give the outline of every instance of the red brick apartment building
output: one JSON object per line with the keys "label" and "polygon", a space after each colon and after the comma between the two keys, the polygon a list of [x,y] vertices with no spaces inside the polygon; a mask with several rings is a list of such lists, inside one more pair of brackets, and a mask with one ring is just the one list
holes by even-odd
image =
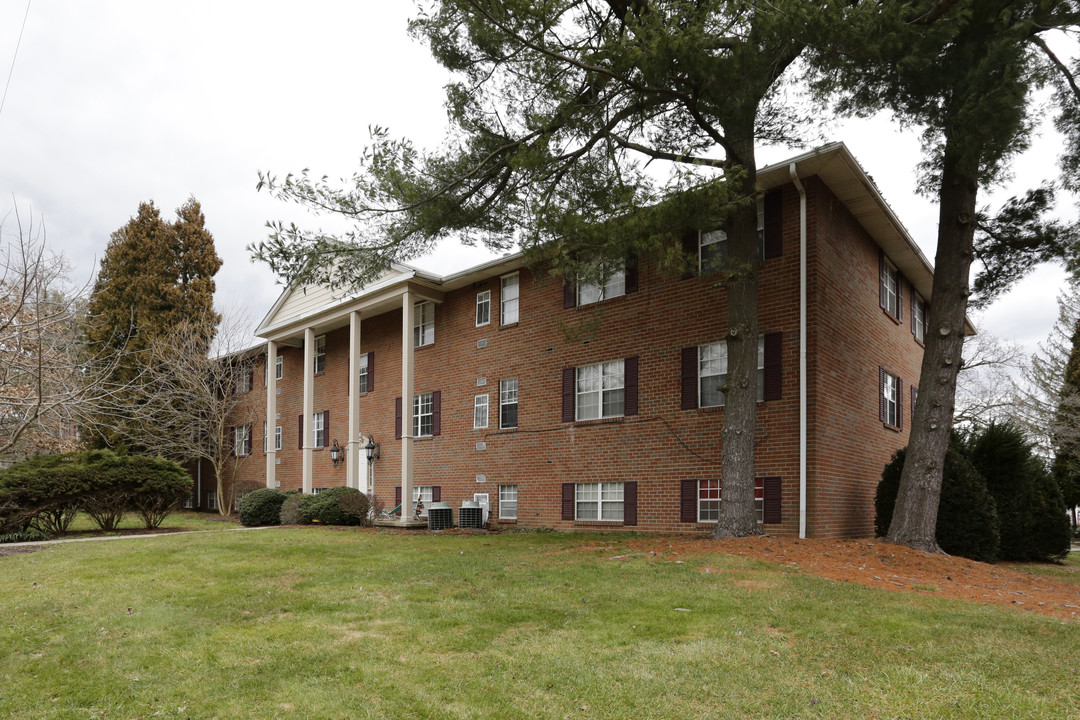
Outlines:
{"label": "red brick apartment building", "polygon": [[[390,508],[404,493],[456,506],[485,494],[492,524],[669,532],[708,531],[719,513],[723,395],[717,389],[726,371],[726,291],[711,276],[668,277],[645,257],[601,286],[567,284],[524,267],[520,255],[512,255],[443,278],[401,265],[355,295],[340,297],[318,286],[285,290],[256,331],[268,342],[257,360],[252,387],[266,396],[264,416],[237,432],[250,438],[237,446],[250,454],[239,471],[244,483],[311,492],[342,484],[373,492]],[[922,354],[932,269],[845,145],[835,143],[759,171],[759,180],[766,193],[761,212],[759,395],[755,461],[758,517],[768,533],[817,537],[866,536],[873,532],[873,497],[880,473],[894,451],[906,444]],[[693,233],[694,248],[705,263],[720,249],[718,233]],[[370,438],[379,444],[379,458],[369,463],[362,448]],[[332,463],[330,449],[336,441],[345,450],[343,462]]]}

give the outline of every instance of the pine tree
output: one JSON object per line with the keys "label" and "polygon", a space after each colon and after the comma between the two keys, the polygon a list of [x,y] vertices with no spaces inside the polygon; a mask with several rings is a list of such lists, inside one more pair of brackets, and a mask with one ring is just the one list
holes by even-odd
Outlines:
{"label": "pine tree", "polygon": [[1076,524],[1076,509],[1080,502],[1080,318],[1077,318],[1071,340],[1071,351],[1064,369],[1064,375],[1058,402],[1053,433],[1055,454],[1053,472],[1074,525]]}

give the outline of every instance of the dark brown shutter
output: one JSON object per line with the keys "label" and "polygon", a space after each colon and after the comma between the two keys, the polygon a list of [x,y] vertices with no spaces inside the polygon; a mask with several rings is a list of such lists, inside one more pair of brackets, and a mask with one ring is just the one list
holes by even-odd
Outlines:
{"label": "dark brown shutter", "polygon": [[321,447],[328,447],[330,443],[329,439],[330,437],[329,410],[325,410],[322,414],[323,416],[323,438]]}
{"label": "dark brown shutter", "polygon": [[879,250],[879,304],[882,309],[886,309],[886,291],[885,276],[886,260],[883,252]]}
{"label": "dark brown shutter", "polygon": [[623,524],[626,526],[637,526],[637,481],[623,482],[624,508],[624,513]]}
{"label": "dark brown shutter", "polygon": [[624,416],[632,416],[638,414],[638,356],[625,358],[624,363]]}
{"label": "dark brown shutter", "polygon": [[576,283],[570,278],[564,278],[563,291],[563,308],[572,308],[576,306],[576,298],[577,292]]}
{"label": "dark brown shutter", "polygon": [[399,397],[395,399],[395,439],[401,439],[402,435],[402,398]]}
{"label": "dark brown shutter", "polygon": [[432,502],[441,502],[441,486],[437,485],[433,485],[431,490],[432,498]]}
{"label": "dark brown shutter", "polygon": [[681,352],[681,410],[696,409],[698,405],[698,346],[683,348]]}
{"label": "dark brown shutter", "polygon": [[432,435],[437,436],[441,434],[441,390],[432,391]]}
{"label": "dark brown shutter", "polygon": [[562,422],[573,422],[575,419],[575,395],[576,373],[575,368],[571,367],[569,368],[564,368],[562,372]]}
{"label": "dark brown shutter", "polygon": [[561,513],[562,520],[569,520],[571,521],[575,519],[575,483],[562,483],[562,495],[561,499],[562,515]]}
{"label": "dark brown shutter", "polygon": [[368,358],[367,377],[367,392],[371,392],[374,391],[374,350],[367,353]]}
{"label": "dark brown shutter", "polygon": [[776,189],[766,193],[764,197],[764,260],[782,256],[782,232],[783,228],[782,217],[782,190]]}
{"label": "dark brown shutter", "polygon": [[687,269],[682,275],[682,279],[688,279],[696,276],[698,271],[699,249],[699,232],[695,229],[686,229],[680,237],[681,247],[684,253],[690,257],[690,264]]}
{"label": "dark brown shutter", "polygon": [[779,524],[782,520],[782,486],[781,477],[763,477],[763,523],[770,524]]}
{"label": "dark brown shutter", "polygon": [[885,369],[879,366],[879,384],[878,388],[879,408],[879,419],[882,423],[886,421],[886,405],[884,396],[885,376],[886,374]]}
{"label": "dark brown shutter", "polygon": [[897,308],[897,320],[902,321],[903,319],[903,310],[904,306],[903,299],[903,293],[904,277],[897,271],[896,278]]}
{"label": "dark brown shutter", "polygon": [[[402,490],[401,486],[395,486],[395,505],[400,506],[402,503]],[[401,514],[404,519],[406,516],[403,508]]]}
{"label": "dark brown shutter", "polygon": [[897,422],[896,427],[903,429],[903,405],[902,401],[903,395],[903,383],[901,378],[897,377],[896,382],[896,400]]}
{"label": "dark brown shutter", "polygon": [[639,280],[638,263],[637,258],[631,258],[626,262],[625,277],[625,293],[630,294],[638,291],[639,287]]}
{"label": "dark brown shutter", "polygon": [[782,333],[767,333],[764,337],[764,377],[763,400],[768,401],[780,400],[782,396]]}
{"label": "dark brown shutter", "polygon": [[298,415],[298,449],[303,449],[304,429],[303,414]]}
{"label": "dark brown shutter", "polygon": [[693,523],[697,521],[697,505],[698,483],[697,479],[685,479],[681,481],[680,504],[680,521],[684,523]]}

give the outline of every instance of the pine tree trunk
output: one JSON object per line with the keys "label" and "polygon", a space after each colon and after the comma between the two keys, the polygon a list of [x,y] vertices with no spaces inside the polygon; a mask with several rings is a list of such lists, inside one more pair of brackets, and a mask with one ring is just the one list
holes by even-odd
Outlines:
{"label": "pine tree trunk", "polygon": [[728,372],[722,431],[722,498],[719,521],[710,536],[714,538],[737,537],[761,534],[754,513],[754,442],[757,402],[758,318],[756,173],[753,140],[737,146],[729,160],[732,167],[738,165],[740,174],[729,174],[728,182],[733,185],[731,197],[739,203],[726,224],[728,255],[728,268],[725,283],[728,307]]}
{"label": "pine tree trunk", "polygon": [[966,310],[969,294],[969,274],[973,256],[973,242],[978,184],[977,164],[963,162],[947,139],[941,178],[938,243],[924,353],[907,454],[887,541],[927,552],[941,552],[936,540],[936,525],[945,456],[952,426],[957,375],[961,365]]}

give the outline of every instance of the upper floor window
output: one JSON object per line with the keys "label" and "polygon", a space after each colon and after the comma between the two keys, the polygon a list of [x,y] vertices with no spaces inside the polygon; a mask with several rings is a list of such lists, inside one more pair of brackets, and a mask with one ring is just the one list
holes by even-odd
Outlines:
{"label": "upper floor window", "polygon": [[429,392],[415,395],[413,409],[413,437],[430,436],[433,434],[434,424],[434,410],[433,393]]}
{"label": "upper floor window", "polygon": [[279,425],[275,427],[275,450],[282,450],[282,426]]}
{"label": "upper floor window", "polygon": [[499,427],[503,429],[518,427],[518,379],[510,379],[500,380],[500,423]]}
{"label": "upper floor window", "polygon": [[898,320],[902,320],[902,289],[900,271],[882,254],[880,258],[880,305],[889,315]]}
{"label": "upper floor window", "polygon": [[325,416],[325,412],[318,412],[313,414],[312,431],[313,447],[326,447],[325,436],[325,425],[324,420]]}
{"label": "upper floor window", "polygon": [[911,328],[913,336],[920,342],[925,342],[925,336],[927,317],[927,307],[925,302],[918,294],[912,291],[912,307]]}
{"label": "upper floor window", "polygon": [[879,367],[879,385],[880,401],[879,406],[881,422],[899,429],[902,425],[901,405],[902,401],[902,380],[898,377]]}
{"label": "upper floor window", "polygon": [[488,427],[489,405],[489,396],[485,394],[474,396],[474,429],[483,429]]}
{"label": "upper floor window", "polygon": [[275,361],[275,377],[278,381],[283,378],[283,356],[277,355]]}
{"label": "upper floor window", "polygon": [[491,290],[486,290],[477,294],[476,299],[476,317],[475,324],[477,327],[489,324],[491,317]]}
{"label": "upper floor window", "polygon": [[234,427],[234,454],[237,456],[245,456],[250,454],[251,450],[251,430],[250,425],[244,425]]}
{"label": "upper floor window", "polygon": [[516,324],[519,320],[519,276],[516,272],[502,277],[500,299],[501,313],[500,324],[505,325]]}
{"label": "upper floor window", "polygon": [[[728,349],[726,341],[698,347],[698,408],[724,406],[726,402],[726,393],[721,389],[726,385],[728,370]],[[757,401],[764,401],[765,345],[765,336],[759,336],[757,366]]]}
{"label": "upper floor window", "polygon": [[602,418],[620,417],[624,415],[624,360],[618,360],[576,368],[576,420],[586,420]]}
{"label": "upper floor window", "polygon": [[719,229],[700,233],[699,250],[699,272],[704,275],[717,272],[723,269],[727,263],[727,237],[724,231]]}
{"label": "upper floor window", "polygon": [[314,361],[314,372],[317,374],[325,371],[326,359],[326,338],[324,334],[315,338]]}
{"label": "upper floor window", "polygon": [[606,299],[626,295],[626,271],[624,266],[617,269],[601,264],[594,268],[600,275],[600,279],[592,281],[583,281],[578,283],[576,301],[577,305],[593,303]]}
{"label": "upper floor window", "polygon": [[414,347],[419,347],[428,345],[434,343],[434,316],[435,304],[431,301],[424,301],[416,304],[415,309],[414,340]]}
{"label": "upper floor window", "polygon": [[369,391],[369,353],[364,353],[359,356],[358,360],[359,368],[357,393],[365,393]]}
{"label": "upper floor window", "polygon": [[239,365],[236,369],[237,374],[235,380],[235,388],[238,394],[249,393],[252,389],[253,371],[251,367],[246,365]]}

